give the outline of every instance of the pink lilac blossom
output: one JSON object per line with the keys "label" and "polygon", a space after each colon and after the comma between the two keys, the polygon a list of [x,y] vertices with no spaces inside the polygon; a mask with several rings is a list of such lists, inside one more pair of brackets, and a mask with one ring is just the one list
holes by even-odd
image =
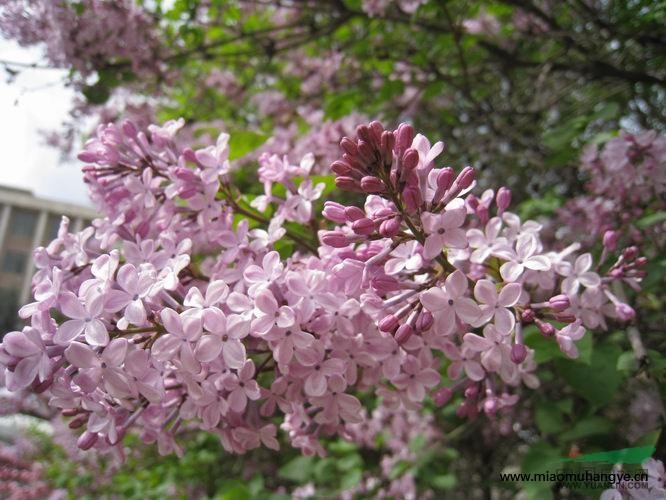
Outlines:
{"label": "pink lilac blossom", "polygon": [[602,237],[607,231],[616,231],[629,243],[639,243],[648,239],[663,248],[666,223],[662,221],[645,226],[636,223],[643,217],[666,210],[666,138],[651,130],[635,134],[625,132],[601,145],[588,145],[583,152],[579,169],[587,179],[586,194],[572,199],[560,210],[559,217],[564,224],[563,230],[573,238],[587,244],[594,238]]}
{"label": "pink lilac blossom", "polygon": [[[332,223],[325,230],[315,211],[324,192],[315,180],[317,152],[293,159],[288,155],[262,154],[258,174],[266,193],[260,204],[251,205],[232,183],[228,134],[222,133],[213,146],[194,149],[175,142],[184,124],[179,120],[142,129],[129,122],[101,126],[79,156],[92,198],[102,216],[78,233],[72,233],[65,218],[54,242],[35,250],[34,301],[20,310],[30,326],[5,336],[0,351],[8,389],[41,391],[82,433],[77,441],[80,449],[115,449],[121,455],[123,436],[133,430],[163,453],[181,453],[178,431],[196,428],[216,433],[227,451],[238,454],[262,446],[276,449],[283,440],[307,454],[325,454],[320,438],[372,423],[361,401],[370,392],[382,397],[384,407],[401,415],[419,415],[428,396],[443,404],[462,394],[457,413],[461,418],[500,418],[516,404],[523,385],[534,390],[539,384],[535,352],[524,345],[522,327],[532,322],[569,357],[577,356],[576,342],[592,327],[630,319],[633,309],[619,299],[611,284],[639,285],[641,274],[637,248],[622,249],[616,262],[601,268],[571,247],[559,252],[547,249],[540,238],[541,225],[508,212],[510,195],[506,189],[474,195],[474,168],[437,168],[444,144],[432,143],[405,124],[387,131],[378,121],[357,127],[356,136],[341,139],[342,154],[330,164],[337,186],[365,196],[362,207],[327,201],[322,215]],[[386,483],[385,495],[413,488],[413,478],[407,475]],[[394,457],[386,459],[386,470],[404,455],[397,449]],[[547,279],[533,280],[532,272],[542,273]],[[293,245],[286,259],[283,244]]]}
{"label": "pink lilac blossom", "polygon": [[156,32],[153,19],[132,0],[123,0],[111,2],[100,0],[85,0],[77,3],[77,8],[67,2],[55,2],[48,0],[11,0],[3,2],[0,11],[0,31],[5,37],[15,39],[22,45],[44,44],[47,58],[58,67],[72,67],[84,77],[104,69],[106,65],[126,65],[136,73],[148,73],[163,74],[159,62],[164,52]]}

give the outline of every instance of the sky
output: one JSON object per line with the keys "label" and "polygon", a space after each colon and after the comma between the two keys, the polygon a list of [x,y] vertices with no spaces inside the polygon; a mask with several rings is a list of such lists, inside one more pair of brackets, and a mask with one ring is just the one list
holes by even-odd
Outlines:
{"label": "sky", "polygon": [[[41,197],[90,206],[85,185],[82,180],[80,164],[74,159],[63,163],[60,151],[46,144],[40,130],[56,131],[62,128],[62,123],[67,120],[74,92],[64,85],[65,71],[50,69],[24,69],[15,80],[8,84],[4,67],[0,64],[0,147],[2,162],[0,169],[0,184],[29,190]],[[33,63],[41,61],[41,51],[35,48],[22,48],[14,42],[0,39],[0,61]]]}

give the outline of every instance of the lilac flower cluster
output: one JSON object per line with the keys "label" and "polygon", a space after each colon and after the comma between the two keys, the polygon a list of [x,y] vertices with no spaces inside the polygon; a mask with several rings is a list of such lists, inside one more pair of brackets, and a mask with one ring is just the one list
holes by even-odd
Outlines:
{"label": "lilac flower cluster", "polygon": [[[331,165],[337,186],[365,197],[363,208],[326,201],[322,215],[337,226],[328,231],[317,221],[316,208],[325,186],[312,179],[313,155],[305,155],[297,166],[281,156],[265,154],[259,160],[259,178],[266,194],[249,200],[230,181],[229,135],[222,133],[215,144],[198,150],[178,147],[174,139],[183,120],[141,130],[131,123],[100,126],[79,157],[95,204],[104,216],[79,233],[72,233],[65,218],[55,241],[35,251],[34,301],[19,311],[30,325],[4,336],[0,356],[9,390],[45,391],[73,428],[81,428],[80,449],[117,447],[131,427],[148,443],[156,443],[161,453],[180,452],[176,437],[180,429],[195,427],[218,434],[225,449],[238,454],[260,446],[278,449],[278,427],[292,445],[306,454],[325,454],[319,438],[335,434],[364,439],[355,429],[368,420],[359,396],[374,392],[386,408],[416,413],[429,395],[440,406],[459,393],[463,398],[456,411],[462,417],[493,416],[517,403],[520,386],[539,387],[533,350],[524,344],[524,326],[533,323],[569,357],[578,356],[576,344],[588,329],[630,319],[634,311],[609,289],[612,282],[637,287],[645,262],[634,247],[623,250],[615,262],[602,270],[588,254],[576,255],[576,244],[560,252],[548,251],[540,240],[540,225],[507,211],[512,194],[505,188],[473,196],[474,168],[435,167],[444,145],[431,143],[405,123],[392,132],[377,122],[357,127],[357,137],[341,140],[342,156]],[[297,250],[287,257],[277,252],[281,240],[291,240]]]}
{"label": "lilac flower cluster", "polygon": [[136,73],[160,73],[159,62],[162,49],[154,30],[154,21],[132,0],[123,0],[111,2],[101,0],[85,0],[74,4],[48,0],[8,0],[0,4],[0,32],[7,38],[14,39],[22,45],[44,44],[47,56],[51,63],[58,67],[72,67],[86,77],[101,69],[105,69],[103,65],[121,65],[126,63]]}
{"label": "lilac flower cluster", "polygon": [[663,221],[645,228],[635,224],[645,216],[666,210],[666,137],[657,135],[653,130],[637,134],[623,133],[605,143],[601,148],[594,144],[588,146],[583,153],[580,169],[589,179],[586,190],[589,194],[571,199],[560,212],[560,218],[576,239],[585,239],[585,235],[599,238],[606,233],[625,236],[637,245],[649,238],[654,244],[663,246],[666,242],[663,237],[665,225]]}

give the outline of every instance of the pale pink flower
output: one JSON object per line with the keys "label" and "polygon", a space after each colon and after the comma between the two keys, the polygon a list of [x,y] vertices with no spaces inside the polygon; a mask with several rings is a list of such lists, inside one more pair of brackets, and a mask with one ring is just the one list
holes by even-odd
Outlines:
{"label": "pale pink flower", "polygon": [[466,217],[466,209],[461,199],[455,199],[460,201],[460,203],[450,203],[448,208],[442,214],[423,213],[422,218],[423,226],[428,235],[425,241],[423,255],[425,259],[432,259],[439,255],[444,248],[465,248],[468,244],[464,229],[460,228]]}
{"label": "pale pink flower", "polygon": [[403,271],[412,272],[419,270],[421,268],[423,261],[420,251],[420,244],[416,241],[409,241],[398,246],[391,252],[391,256],[384,265],[385,272],[389,275],[396,275]]}
{"label": "pale pink flower", "polygon": [[434,315],[434,327],[439,334],[446,335],[453,333],[456,328],[456,317],[465,322],[471,324],[478,320],[481,314],[481,310],[475,301],[464,296],[468,289],[467,277],[461,271],[456,270],[447,277],[444,287],[433,287],[421,294],[420,299],[424,307]]}
{"label": "pale pink flower", "polygon": [[254,379],[255,369],[254,363],[250,360],[247,360],[236,376],[226,378],[224,384],[226,389],[231,391],[227,399],[229,404],[229,408],[233,411],[239,413],[243,411],[247,405],[247,400],[256,400],[260,398],[261,394],[260,389],[257,383]]}
{"label": "pale pink flower", "polygon": [[505,335],[512,331],[515,325],[515,314],[508,309],[512,307],[519,301],[522,291],[522,286],[518,283],[509,283],[504,286],[498,294],[496,285],[492,282],[486,279],[482,279],[476,282],[474,290],[474,297],[479,303],[481,314],[473,326],[481,326],[487,323],[494,318],[495,325],[500,332]]}
{"label": "pale pink flower", "polygon": [[412,401],[419,402],[423,400],[426,394],[426,390],[435,387],[440,381],[440,376],[434,369],[422,366],[418,358],[412,356],[408,356],[402,366],[403,372],[392,380],[393,384],[398,388],[402,390],[406,390],[408,398]]}
{"label": "pale pink flower", "polygon": [[591,254],[586,253],[579,256],[572,267],[564,274],[566,277],[561,286],[562,292],[570,296],[575,295],[582,284],[585,288],[598,287],[601,283],[601,279],[597,273],[589,271],[593,263]]}
{"label": "pale pink flower", "polygon": [[7,385],[10,390],[16,390],[28,387],[37,377],[41,381],[45,381],[51,373],[51,363],[43,341],[38,330],[26,326],[22,332],[14,331],[8,333],[3,337],[0,352],[4,349],[9,355],[19,360],[13,372],[7,371]]}
{"label": "pale pink flower", "polygon": [[111,396],[119,398],[127,398],[133,396],[135,391],[123,367],[127,352],[128,344],[127,340],[123,338],[112,339],[99,356],[89,345],[73,341],[65,351],[65,357],[71,364],[79,369],[77,375],[73,377],[74,382],[86,392],[92,392],[102,383],[105,389]]}
{"label": "pale pink flower", "polygon": [[200,366],[198,362],[195,358],[192,344],[200,338],[202,331],[200,318],[185,315],[184,313],[180,315],[170,308],[166,308],[161,311],[160,316],[167,332],[158,337],[151,349],[153,356],[160,361],[170,360],[177,354],[181,364],[186,371],[193,373],[199,372]]}
{"label": "pale pink flower", "polygon": [[59,297],[60,309],[63,314],[71,319],[63,323],[57,330],[53,339],[56,344],[67,345],[73,340],[77,338],[83,333],[87,342],[92,345],[105,346],[109,341],[109,334],[102,320],[99,318],[103,312],[104,300],[103,296],[94,296],[89,299],[85,298],[83,305],[79,298],[71,292],[65,292]]}
{"label": "pale pink flower", "polygon": [[578,358],[579,352],[575,344],[575,341],[580,340],[585,334],[585,329],[581,324],[581,320],[578,319],[574,322],[569,324],[560,330],[556,330],[555,336],[562,352],[571,358]]}
{"label": "pale pink flower", "polygon": [[257,293],[255,300],[255,314],[257,317],[252,322],[252,331],[260,335],[268,333],[273,327],[286,328],[290,327],[295,324],[295,314],[292,308],[288,306],[279,306],[272,292],[266,288]]}
{"label": "pale pink flower", "polygon": [[482,263],[491,255],[499,250],[508,248],[508,241],[506,238],[499,236],[502,225],[502,219],[498,217],[493,217],[487,223],[483,232],[479,229],[474,228],[467,231],[466,236],[469,242],[469,246],[474,249],[470,257],[471,262],[478,263]]}
{"label": "pale pink flower", "polygon": [[539,271],[544,271],[550,269],[550,262],[547,257],[537,254],[538,250],[538,240],[532,234],[523,234],[517,238],[515,251],[502,252],[501,257],[508,260],[500,268],[500,273],[503,279],[508,282],[512,282],[518,280],[523,273],[525,269],[529,269]]}
{"label": "pale pink flower", "polygon": [[225,363],[229,368],[238,369],[242,367],[246,361],[246,350],[242,340],[249,334],[249,327],[248,322],[238,315],[225,316],[219,309],[211,309],[204,318],[203,323],[205,329],[212,334],[200,336],[195,349],[195,356],[198,361],[205,362],[210,362],[216,359],[221,354]]}
{"label": "pale pink flower", "polygon": [[249,296],[253,297],[261,290],[269,286],[277,277],[281,275],[283,268],[278,252],[272,251],[264,256],[262,260],[262,266],[250,265],[245,269],[243,275],[245,279],[250,285],[248,289]]}

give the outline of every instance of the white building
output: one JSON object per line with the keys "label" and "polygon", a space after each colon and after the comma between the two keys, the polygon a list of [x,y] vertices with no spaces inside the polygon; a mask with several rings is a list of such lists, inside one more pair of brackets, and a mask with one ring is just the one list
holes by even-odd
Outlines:
{"label": "white building", "polygon": [[92,208],[35,197],[29,191],[7,187],[0,185],[0,337],[8,331],[17,327],[19,323],[17,312],[20,307],[31,300],[31,281],[34,270],[32,250],[37,247],[46,245],[55,238],[63,215],[70,217],[71,231],[78,231],[91,222],[97,215]]}

